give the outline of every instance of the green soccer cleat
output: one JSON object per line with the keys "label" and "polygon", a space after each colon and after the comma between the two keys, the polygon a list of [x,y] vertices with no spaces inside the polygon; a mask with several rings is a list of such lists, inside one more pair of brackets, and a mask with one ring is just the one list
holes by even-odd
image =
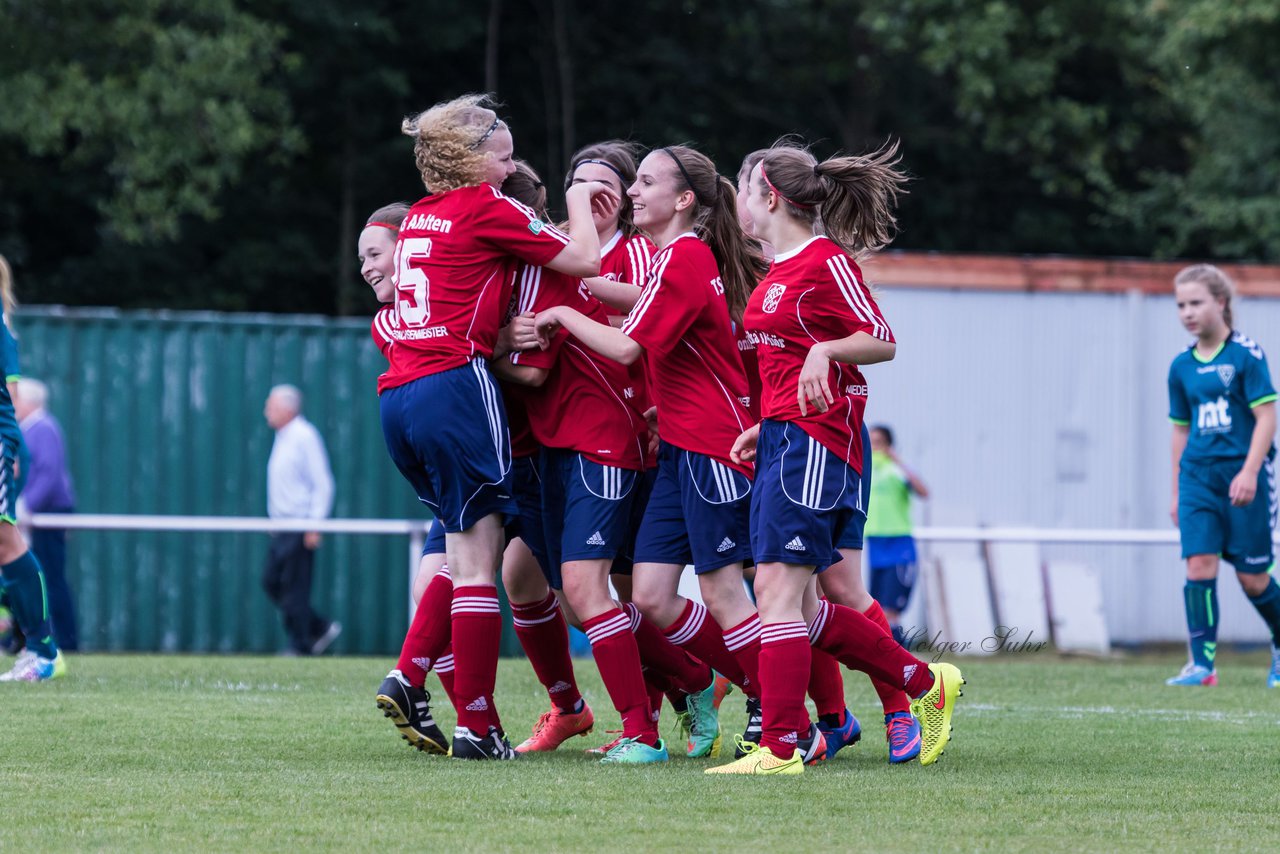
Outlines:
{"label": "green soccer cleat", "polygon": [[720,755],[721,739],[718,710],[715,705],[715,682],[714,678],[705,690],[687,695],[688,705],[688,731],[687,756],[695,758],[711,757],[716,758]]}
{"label": "green soccer cleat", "polygon": [[631,738],[622,738],[600,761],[601,763],[620,764],[654,764],[668,761],[669,755],[664,741],[659,738],[657,745],[653,747]]}
{"label": "green soccer cleat", "polygon": [[910,710],[919,722],[921,729],[921,750],[919,755],[920,765],[932,765],[943,752],[950,738],[952,716],[956,700],[961,695],[960,688],[965,682],[959,669],[950,663],[929,664],[929,668],[935,677],[935,683],[923,696],[911,702]]}

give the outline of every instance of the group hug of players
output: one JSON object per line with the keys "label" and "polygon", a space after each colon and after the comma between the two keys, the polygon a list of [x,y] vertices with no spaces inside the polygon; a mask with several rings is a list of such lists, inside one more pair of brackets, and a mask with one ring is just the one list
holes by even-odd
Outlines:
{"label": "group hug of players", "polygon": [[[378,381],[382,425],[391,459],[437,518],[414,588],[419,601],[398,663],[378,689],[377,703],[406,739],[421,749],[468,759],[512,759],[590,732],[595,719],[576,686],[567,625],[583,629],[623,730],[596,751],[604,763],[645,764],[669,759],[657,722],[664,695],[676,711],[689,756],[720,755],[719,701],[735,686],[746,698],[746,723],[731,761],[706,773],[796,774],[859,739],[860,725],[846,707],[840,665],[869,674],[883,703],[890,762],[935,763],[948,741],[962,674],[952,664],[923,662],[899,645],[861,579],[860,554],[870,480],[863,365],[894,358],[894,338],[854,259],[891,241],[902,182],[895,148],[819,162],[802,146],[782,143],[747,157],[736,185],[688,145],[654,148],[638,162],[635,147],[617,140],[589,146],[574,155],[565,184],[566,225],[547,222],[546,189],[532,169],[513,158],[512,132],[481,95],[444,102],[404,122],[428,195],[413,205],[389,205],[372,214],[358,241],[363,277],[383,303],[371,331],[390,366]],[[501,627],[495,575],[499,569],[521,643],[551,702],[528,739],[511,748],[494,697]],[[432,718],[424,680],[435,670],[458,714],[452,747]],[[694,566],[703,604],[679,596],[680,573]],[[754,570],[754,602],[743,582],[746,567]],[[810,720],[805,695],[813,698],[819,720]]]}

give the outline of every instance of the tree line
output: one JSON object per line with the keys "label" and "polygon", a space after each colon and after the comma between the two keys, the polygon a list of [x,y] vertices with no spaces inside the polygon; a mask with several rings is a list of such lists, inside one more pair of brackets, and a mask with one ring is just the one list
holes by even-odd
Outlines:
{"label": "tree line", "polygon": [[0,251],[12,261],[24,302],[361,315],[375,305],[356,273],[355,236],[365,214],[384,202],[423,195],[400,118],[465,91],[494,91],[504,103],[518,152],[557,187],[573,149],[592,140],[622,136],[648,144],[693,142],[732,176],[743,154],[792,132],[812,142],[818,155],[866,150],[899,138],[913,182],[900,210],[900,249],[1280,261],[1280,5],[1271,0],[807,0],[641,0],[622,6],[571,0],[430,0],[0,0]]}

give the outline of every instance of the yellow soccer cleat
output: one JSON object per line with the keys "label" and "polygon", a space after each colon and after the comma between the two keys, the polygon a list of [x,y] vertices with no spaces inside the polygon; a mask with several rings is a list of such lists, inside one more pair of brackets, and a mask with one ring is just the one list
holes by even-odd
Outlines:
{"label": "yellow soccer cleat", "polygon": [[948,663],[938,663],[928,665],[935,678],[934,686],[924,695],[910,703],[910,710],[919,722],[921,730],[921,748],[919,756],[920,765],[932,765],[942,753],[950,738],[952,716],[956,700],[961,695],[960,686],[966,684],[958,668]]}
{"label": "yellow soccer cleat", "polygon": [[798,775],[804,772],[803,756],[800,751],[796,750],[790,759],[781,759],[775,756],[768,747],[761,748],[754,744],[746,742],[740,745],[744,753],[742,757],[728,764],[706,769],[704,773],[709,774],[762,775]]}

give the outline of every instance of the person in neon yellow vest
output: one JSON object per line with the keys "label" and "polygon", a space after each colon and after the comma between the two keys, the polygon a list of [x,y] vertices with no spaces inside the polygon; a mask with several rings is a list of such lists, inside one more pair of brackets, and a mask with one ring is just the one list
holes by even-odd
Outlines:
{"label": "person in neon yellow vest", "polygon": [[865,531],[865,540],[870,570],[870,593],[881,605],[899,643],[905,640],[899,617],[908,604],[917,574],[917,556],[911,516],[912,494],[926,500],[930,494],[923,481],[902,463],[895,450],[893,431],[886,425],[875,425],[870,430],[872,453],[871,496]]}

